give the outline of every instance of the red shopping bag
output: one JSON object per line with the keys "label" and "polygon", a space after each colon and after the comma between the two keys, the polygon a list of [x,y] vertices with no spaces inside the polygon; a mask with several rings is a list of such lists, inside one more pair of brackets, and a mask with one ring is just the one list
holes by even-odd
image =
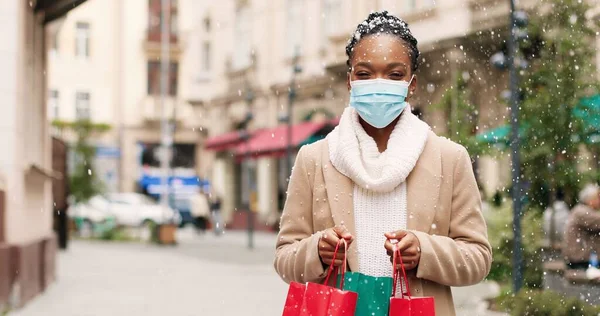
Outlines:
{"label": "red shopping bag", "polygon": [[[393,285],[392,296],[390,300],[390,305],[389,316],[413,316],[417,315],[422,316],[435,316],[435,305],[433,297],[412,297],[410,291],[408,280],[403,261],[399,250],[395,249],[393,259]],[[400,273],[402,273],[404,284],[406,288],[406,296],[402,289],[401,292],[401,297],[397,298],[396,295],[396,290],[398,282],[400,278]],[[397,269],[397,262],[398,258],[401,268],[401,272]]]}
{"label": "red shopping bag", "polygon": [[[328,274],[325,280],[324,284],[308,283],[306,285],[291,281],[283,313],[283,316],[354,316],[358,297],[357,293],[343,290],[343,285],[344,275],[346,271],[347,261],[346,255],[347,251],[347,245],[345,240],[341,239],[334,252],[334,257],[336,257],[341,243],[343,243],[345,248],[344,258],[342,269],[334,268],[333,263],[329,268]],[[335,278],[341,269],[341,281],[339,289],[334,287],[328,286],[332,272],[335,271]]]}

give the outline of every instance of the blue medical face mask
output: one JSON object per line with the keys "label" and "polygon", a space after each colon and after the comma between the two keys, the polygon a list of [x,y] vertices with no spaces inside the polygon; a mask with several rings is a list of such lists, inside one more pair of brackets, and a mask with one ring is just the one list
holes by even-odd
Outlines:
{"label": "blue medical face mask", "polygon": [[413,76],[409,82],[383,79],[359,80],[351,81],[350,102],[350,106],[356,109],[360,117],[370,125],[377,128],[383,128],[389,125],[399,116],[407,106],[406,99]]}

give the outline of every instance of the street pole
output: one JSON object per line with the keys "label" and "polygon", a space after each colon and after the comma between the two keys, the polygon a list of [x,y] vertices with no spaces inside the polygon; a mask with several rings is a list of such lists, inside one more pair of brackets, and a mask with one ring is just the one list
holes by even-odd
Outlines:
{"label": "street pole", "polygon": [[253,93],[248,83],[247,86],[246,97],[247,107],[248,107],[244,125],[244,134],[246,145],[245,158],[244,160],[246,164],[246,183],[247,193],[245,206],[247,214],[247,223],[248,243],[248,247],[251,251],[254,247],[254,215],[251,209],[252,201],[252,194],[251,190],[252,184],[251,170],[249,164],[251,157],[250,140],[249,125],[252,118],[252,108],[254,97]]}
{"label": "street pole", "polygon": [[288,96],[287,117],[287,137],[286,160],[286,164],[287,178],[289,182],[291,176],[291,172],[293,165],[292,157],[293,145],[292,131],[293,129],[293,106],[295,99],[296,95],[296,91],[295,87],[296,83],[296,75],[301,71],[298,64],[299,54],[299,49],[296,47],[293,59],[292,68],[292,72]]}
{"label": "street pole", "polygon": [[515,18],[515,0],[510,0],[510,14],[508,56],[508,63],[510,80],[509,84],[510,90],[511,120],[511,147],[512,169],[512,190],[513,212],[513,230],[514,238],[513,261],[513,287],[514,293],[518,293],[521,288],[523,283],[522,264],[522,251],[521,220],[521,193],[520,176],[519,135],[519,98],[520,96],[518,78],[517,67],[515,62],[518,48],[515,31],[517,26],[517,22]]}
{"label": "street pole", "polygon": [[161,0],[161,65],[160,88],[161,116],[161,163],[162,187],[160,200],[162,205],[166,207],[169,203],[169,184],[170,148],[172,144],[171,131],[166,104],[168,92],[168,83],[170,63],[170,31],[169,27],[170,15],[170,0]]}

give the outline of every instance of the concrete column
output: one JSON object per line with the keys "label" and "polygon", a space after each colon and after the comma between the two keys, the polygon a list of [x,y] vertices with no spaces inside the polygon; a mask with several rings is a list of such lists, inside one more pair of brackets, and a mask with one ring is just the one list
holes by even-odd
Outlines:
{"label": "concrete column", "polygon": [[277,163],[275,158],[262,158],[258,160],[257,168],[258,206],[259,217],[270,223],[272,223],[277,216]]}
{"label": "concrete column", "polygon": [[235,208],[235,188],[234,161],[232,158],[224,157],[217,157],[214,162],[212,170],[212,184],[217,194],[220,195],[222,202],[222,208],[221,210],[223,218],[226,222],[230,221],[233,215]]}

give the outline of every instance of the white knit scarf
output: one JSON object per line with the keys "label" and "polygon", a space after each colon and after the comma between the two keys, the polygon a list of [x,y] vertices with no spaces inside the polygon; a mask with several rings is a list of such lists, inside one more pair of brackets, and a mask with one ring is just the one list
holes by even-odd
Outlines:
{"label": "white knit scarf", "polygon": [[344,111],[339,126],[328,136],[330,160],[335,168],[354,182],[353,199],[357,249],[359,267],[357,272],[376,277],[391,277],[392,273],[389,258],[383,248],[385,240],[384,233],[405,229],[407,225],[407,187],[405,181],[423,151],[430,127],[413,115],[409,110],[405,110],[391,134],[386,151],[380,153],[374,140],[365,131],[360,124],[358,115],[354,109],[350,107]]}
{"label": "white knit scarf", "polygon": [[427,124],[420,120],[407,109],[403,112],[394,129],[388,142],[387,149],[381,154],[374,140],[367,134],[360,124],[358,114],[353,107],[347,107],[342,115],[339,125],[327,136],[329,147],[329,156],[334,167],[340,172],[351,179],[357,185],[368,190],[380,193],[390,192],[404,182],[416,164],[424,148],[430,128]]}

